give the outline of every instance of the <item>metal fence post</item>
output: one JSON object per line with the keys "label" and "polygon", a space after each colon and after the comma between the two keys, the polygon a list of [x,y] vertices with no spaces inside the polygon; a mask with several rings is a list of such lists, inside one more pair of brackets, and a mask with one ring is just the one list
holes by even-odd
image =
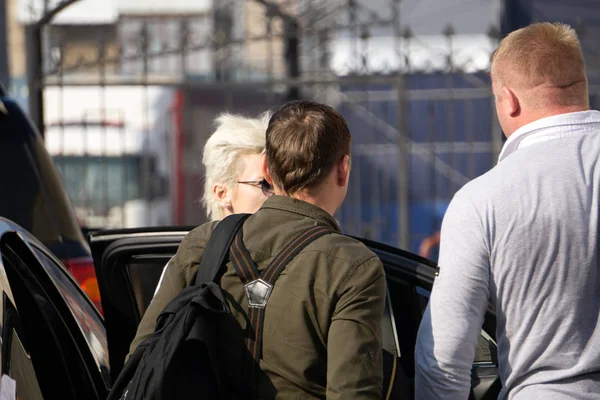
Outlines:
{"label": "metal fence post", "polygon": [[[409,120],[406,78],[402,67],[399,67],[396,82],[396,123],[397,133],[396,142],[398,150],[398,168],[396,182],[397,193],[396,196],[397,205],[398,245],[401,249],[410,250],[410,183],[409,179],[410,173],[410,149]],[[392,23],[394,34],[393,38],[395,51],[399,62],[402,57],[402,45],[403,33],[401,27],[400,0],[394,0],[389,4],[391,5]],[[406,44],[409,44],[410,36],[410,29],[407,25],[405,29],[406,34],[404,38],[407,40]],[[409,65],[405,65],[405,70],[410,72]]]}
{"label": "metal fence post", "polygon": [[[290,32],[290,36],[286,39],[285,48],[285,55],[287,74],[289,78],[297,79],[300,77],[299,48],[299,38],[298,25],[296,20],[290,17],[285,19],[285,26],[286,32]],[[287,96],[287,101],[297,100],[301,98],[300,89],[295,83],[289,89]]]}
{"label": "metal fence post", "polygon": [[[299,51],[300,38],[299,25],[296,17],[282,11],[279,5],[271,1],[263,0],[255,0],[259,3],[266,7],[266,14],[272,16],[277,16],[283,19],[285,36],[285,45],[284,56],[286,67],[286,73],[287,77],[296,80],[301,76],[300,65],[300,49]],[[289,88],[286,99],[288,101],[301,99],[301,92],[299,86],[294,82]]]}
{"label": "metal fence post", "polygon": [[28,97],[29,111],[30,118],[38,129],[39,133],[44,137],[43,102],[43,88],[42,29],[40,25],[36,24],[26,25],[26,32],[27,73],[28,89],[29,93]]}
{"label": "metal fence post", "polygon": [[397,133],[398,159],[397,190],[398,214],[398,244],[400,248],[409,250],[410,242],[410,228],[409,205],[410,198],[409,191],[409,166],[410,162],[409,157],[408,123],[407,100],[405,77],[400,71],[398,74],[396,88],[397,92],[396,113]]}

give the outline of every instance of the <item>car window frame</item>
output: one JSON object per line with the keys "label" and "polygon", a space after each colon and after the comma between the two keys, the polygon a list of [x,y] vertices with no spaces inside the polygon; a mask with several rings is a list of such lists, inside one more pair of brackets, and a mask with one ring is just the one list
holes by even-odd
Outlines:
{"label": "car window frame", "polygon": [[[101,333],[103,337],[96,336],[96,340],[101,343],[94,343],[85,328],[86,322],[81,320],[78,314],[71,303],[66,299],[64,299],[70,311],[72,316],[76,322],[90,349],[99,371],[108,387],[111,383],[110,374],[110,368],[108,352],[108,341],[104,324],[104,319],[87,295],[73,277],[56,258],[53,254],[46,249],[34,243],[30,243],[35,253],[34,254],[53,282],[61,294],[65,294],[59,286],[65,287],[65,289],[70,289],[69,292],[78,296],[81,302],[85,303],[86,314],[94,318],[94,322],[102,332]],[[59,274],[71,284],[67,286],[54,278],[54,274],[48,270],[46,263],[40,259],[40,254],[46,257],[47,261],[55,267]],[[102,356],[96,353],[98,350],[97,345],[100,345],[104,353],[104,360],[100,360]]]}

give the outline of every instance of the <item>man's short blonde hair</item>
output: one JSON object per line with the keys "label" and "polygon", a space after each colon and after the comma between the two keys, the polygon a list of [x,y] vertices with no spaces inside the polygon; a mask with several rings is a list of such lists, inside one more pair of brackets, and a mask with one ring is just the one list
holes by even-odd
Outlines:
{"label": "man's short blonde hair", "polygon": [[213,192],[214,185],[222,185],[229,191],[233,191],[237,184],[237,179],[243,166],[240,158],[246,155],[263,154],[265,150],[266,132],[270,118],[270,113],[266,112],[257,118],[248,118],[243,116],[224,113],[215,119],[216,129],[205,144],[202,161],[205,168],[205,182],[202,203],[206,210],[208,218],[212,220],[223,219],[224,211]]}
{"label": "man's short blonde hair", "polygon": [[[537,104],[551,102],[561,106],[566,106],[579,104],[583,101],[587,103],[587,81],[584,58],[579,40],[574,29],[567,25],[560,23],[543,22],[530,25],[510,33],[500,44],[492,56],[491,63],[491,74],[494,85],[508,86],[512,89],[522,92],[527,98],[529,95],[539,97],[532,100]],[[540,92],[533,93],[537,88],[548,89],[554,94],[539,96]]]}

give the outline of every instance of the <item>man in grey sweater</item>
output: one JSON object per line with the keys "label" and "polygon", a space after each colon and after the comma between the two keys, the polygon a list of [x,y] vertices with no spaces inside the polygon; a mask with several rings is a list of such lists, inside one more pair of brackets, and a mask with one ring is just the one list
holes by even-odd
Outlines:
{"label": "man in grey sweater", "polygon": [[416,399],[467,399],[470,391],[470,372],[485,311],[490,301],[497,313],[497,338],[500,374],[503,387],[500,399],[600,399],[600,291],[599,234],[600,190],[600,112],[589,110],[587,79],[580,45],[574,30],[562,24],[540,23],[513,32],[502,41],[492,58],[491,76],[498,117],[507,139],[496,168],[468,184],[455,195],[443,220],[439,261],[440,273],[434,285],[430,301],[419,331],[416,353]]}

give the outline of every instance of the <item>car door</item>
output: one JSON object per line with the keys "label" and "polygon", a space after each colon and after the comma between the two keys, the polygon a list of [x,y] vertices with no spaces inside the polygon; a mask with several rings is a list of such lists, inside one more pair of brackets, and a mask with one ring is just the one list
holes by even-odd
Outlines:
{"label": "car door", "polygon": [[16,381],[17,396],[21,399],[59,398],[64,399],[105,399],[110,385],[107,357],[106,340],[101,317],[75,281],[48,249],[24,230],[6,219],[0,218],[0,334],[2,339],[1,350],[1,371]]}
{"label": "car door", "polygon": [[175,253],[181,241],[190,229],[174,229],[168,231],[162,228],[158,230],[143,229],[123,230],[105,230],[91,234],[89,240],[92,250],[101,297],[106,329],[112,378],[115,380],[123,366],[130,344],[134,337],[139,322],[152,298],[163,269],[169,260]]}
{"label": "car door", "polygon": [[[185,228],[173,228],[168,231],[161,229],[151,230],[121,230],[97,232],[91,235],[90,241],[100,288],[109,345],[111,371],[115,377],[121,369],[138,324],[152,298],[164,267],[175,253],[180,242],[189,230]],[[385,268],[389,291],[387,312],[391,317],[391,324],[384,324],[384,346],[399,357],[400,363],[410,381],[414,379],[414,351],[419,324],[426,306],[436,272],[436,264],[412,254],[383,244],[358,238],[379,256]],[[472,374],[473,388],[472,399],[486,399],[498,394],[497,364],[492,355],[495,351],[495,316],[489,311],[482,334]]]}
{"label": "car door", "polygon": [[[410,379],[414,379],[414,352],[419,325],[427,304],[437,270],[435,263],[409,252],[376,242],[358,238],[377,254],[384,264],[388,286],[397,327],[400,347],[402,353],[401,364]],[[486,314],[476,350],[471,377],[472,392],[470,399],[481,400],[496,399],[501,389],[501,385],[499,377],[495,337],[496,327],[496,318],[494,312],[490,307]]]}

